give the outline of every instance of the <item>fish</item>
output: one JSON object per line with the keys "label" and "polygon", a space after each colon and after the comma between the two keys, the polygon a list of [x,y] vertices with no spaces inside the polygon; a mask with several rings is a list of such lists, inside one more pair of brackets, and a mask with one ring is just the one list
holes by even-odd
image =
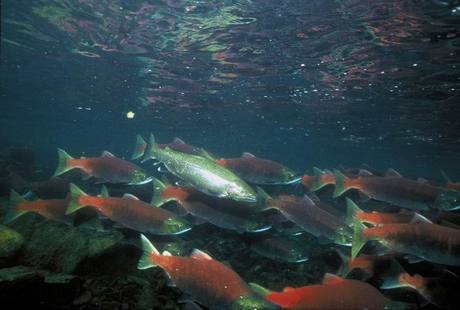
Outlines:
{"label": "fish", "polygon": [[357,220],[353,223],[354,233],[352,247],[352,258],[355,258],[365,243],[371,240],[375,240],[382,244],[393,251],[404,253],[418,257],[430,262],[448,265],[460,265],[460,230],[435,224],[430,222],[410,223],[387,224],[373,227],[367,227]]}
{"label": "fish", "polygon": [[368,283],[356,280],[345,279],[333,274],[326,273],[321,284],[310,285],[296,288],[292,287],[285,287],[282,292],[271,291],[255,283],[249,283],[250,287],[270,302],[280,306],[284,309],[292,310],[299,309],[305,310],[310,309],[398,309],[405,308],[406,304],[392,301],[379,292],[377,289]]}
{"label": "fish", "polygon": [[58,148],[58,152],[59,162],[53,177],[58,176],[72,169],[80,169],[89,177],[94,177],[104,182],[113,183],[123,183],[133,185],[139,185],[151,182],[151,177],[147,174],[145,170],[134,164],[116,157],[108,151],[104,151],[100,157],[94,157],[75,159],[73,158],[63,150]]}
{"label": "fish", "polygon": [[188,295],[190,299],[199,303],[211,309],[248,309],[278,309],[278,307],[266,301],[253,292],[244,280],[229,267],[214,259],[203,251],[196,249],[191,253],[190,257],[178,256],[173,256],[169,252],[165,251],[161,254],[144,235],[141,234],[141,240],[143,249],[143,253],[138,263],[138,269],[143,270],[153,267],[159,267],[164,270],[170,282],[184,293]]}
{"label": "fish", "polygon": [[32,201],[28,201],[25,199],[15,191],[11,189],[10,196],[10,209],[7,214],[5,218],[5,223],[9,223],[14,221],[19,217],[29,212],[37,213],[46,218],[50,220],[61,222],[68,224],[70,224],[72,221],[70,216],[66,215],[66,211],[68,204],[70,200],[70,196],[68,196],[64,199],[48,199],[44,200],[40,199]]}
{"label": "fish", "polygon": [[305,245],[298,241],[291,238],[281,237],[272,237],[259,241],[255,242],[251,244],[251,249],[255,252],[260,255],[276,261],[283,261],[293,263],[300,263],[305,262],[309,260],[309,254],[306,249]]}
{"label": "fish", "polygon": [[142,136],[138,134],[137,136],[136,134],[136,141],[135,146],[133,152],[131,156],[131,160],[135,160],[140,158],[144,156],[145,151],[147,147],[147,143]]}
{"label": "fish", "polygon": [[404,271],[398,263],[393,269],[391,275],[386,277],[380,288],[385,290],[399,288],[408,288],[413,289],[428,302],[443,309],[454,309],[457,302],[460,285],[459,279],[457,275],[447,270],[445,270],[441,276],[435,276],[425,277],[419,274],[412,275]]}
{"label": "fish", "polygon": [[348,178],[339,171],[335,169],[336,184],[334,194],[334,198],[340,197],[343,193],[353,188],[358,190],[367,197],[395,205],[404,208],[421,211],[433,209],[446,210],[454,210],[460,207],[460,193],[458,192],[438,187],[425,182],[420,182],[404,178],[392,170],[385,177],[381,177],[368,175],[355,178]]}
{"label": "fish", "polygon": [[366,212],[362,210],[350,199],[346,197],[347,211],[347,222],[352,223],[354,218],[363,223],[370,224],[374,226],[386,224],[409,223],[414,223],[422,221],[429,221],[428,219],[420,214],[415,212],[411,212],[387,213],[378,212],[374,211],[370,212]]}
{"label": "fish", "polygon": [[[186,143],[182,139],[175,137],[171,143],[165,144],[157,144],[160,149],[164,149],[167,147],[173,150],[184,153],[201,156],[207,158],[211,160],[215,160],[215,156],[203,149]],[[148,146],[147,142],[144,139],[141,135],[136,135],[136,141],[134,149],[132,154],[131,159],[138,159],[144,156]]]}
{"label": "fish", "polygon": [[314,192],[319,190],[328,185],[334,185],[335,183],[335,176],[332,172],[328,170],[324,170],[324,171],[316,167],[313,168],[314,174],[314,180],[310,188],[310,191]]}
{"label": "fish", "polygon": [[306,195],[302,197],[291,195],[281,195],[274,198],[266,197],[266,204],[265,209],[276,209],[290,221],[295,223],[304,230],[316,237],[320,237],[337,244],[349,246],[351,243],[353,232],[351,228],[347,226],[345,222],[340,218],[332,214],[317,206],[313,200]]}
{"label": "fish", "polygon": [[151,134],[149,146],[145,156],[144,161],[151,158],[156,159],[164,164],[168,170],[170,172],[190,185],[207,194],[213,196],[251,203],[257,203],[257,195],[254,189],[232,172],[224,167],[205,157],[178,152],[173,150],[168,147],[164,149],[159,148],[155,141],[153,134]]}
{"label": "fish", "polygon": [[246,152],[239,158],[218,159],[216,162],[220,165],[228,169],[244,180],[250,183],[264,185],[280,185],[297,183],[301,181],[301,176],[299,176],[291,169],[281,164],[274,161],[257,157],[250,153]]}
{"label": "fish", "polygon": [[101,197],[95,196],[89,196],[74,184],[70,183],[71,200],[65,214],[71,214],[82,208],[87,206],[95,209],[106,217],[124,227],[132,229],[141,232],[162,235],[174,235],[183,233],[189,231],[192,227],[189,222],[164,209],[151,205],[140,200],[136,197],[127,193],[122,197],[108,197],[107,189],[103,186]]}
{"label": "fish", "polygon": [[348,255],[344,254],[340,249],[337,251],[342,261],[342,263],[337,273],[340,277],[347,277],[352,271],[356,269],[360,269],[364,274],[363,280],[367,280],[373,277],[377,272],[381,273],[385,270],[389,268],[396,258],[402,255],[399,253],[391,253],[380,255],[371,255],[361,254],[353,259]]}
{"label": "fish", "polygon": [[242,203],[236,201],[207,195],[189,186],[178,186],[170,185],[167,180],[163,182],[154,178],[153,183],[154,191],[153,198],[151,203],[155,205],[160,206],[166,202],[173,200],[179,203],[187,213],[192,215],[221,228],[235,230],[239,232],[258,232],[265,231],[271,228],[271,225],[258,216],[256,206]]}

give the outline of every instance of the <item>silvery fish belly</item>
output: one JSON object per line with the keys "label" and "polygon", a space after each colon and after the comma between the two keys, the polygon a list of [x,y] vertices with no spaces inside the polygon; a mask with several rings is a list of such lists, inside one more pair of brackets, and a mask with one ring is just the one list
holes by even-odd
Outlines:
{"label": "silvery fish belly", "polygon": [[169,171],[204,193],[214,196],[232,199],[237,201],[252,202],[256,202],[256,193],[249,185],[238,177],[233,173],[225,168],[206,158],[199,156],[186,154],[174,151],[168,148],[162,150],[158,149],[156,156],[166,167]]}

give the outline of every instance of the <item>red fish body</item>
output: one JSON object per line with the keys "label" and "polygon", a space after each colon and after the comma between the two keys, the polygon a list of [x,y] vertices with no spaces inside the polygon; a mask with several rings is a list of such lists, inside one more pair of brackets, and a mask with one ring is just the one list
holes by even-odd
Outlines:
{"label": "red fish body", "polygon": [[145,269],[150,267],[159,266],[166,272],[170,280],[182,291],[190,296],[194,300],[211,309],[273,309],[273,305],[271,305],[255,295],[243,279],[242,279],[231,269],[227,266],[213,259],[208,255],[196,249],[190,257],[171,256],[171,254],[164,252],[162,256],[151,244],[145,236],[142,236],[143,247],[145,252],[138,265],[139,269]]}
{"label": "red fish body", "polygon": [[430,184],[411,180],[398,176],[388,176],[384,177],[368,176],[351,179],[346,177],[339,172],[336,172],[336,188],[333,197],[337,197],[349,189],[353,188],[358,190],[365,195],[373,199],[389,203],[401,207],[415,210],[444,209],[448,209],[456,206],[450,206],[447,199],[451,199],[448,196],[444,202],[443,198],[446,193],[444,189]]}
{"label": "red fish body", "polygon": [[225,167],[233,172],[241,178],[248,182],[256,184],[289,184],[297,182],[301,179],[296,176],[295,172],[288,168],[274,161],[260,158],[245,152],[241,158],[225,159],[221,159],[216,162],[220,165]]}
{"label": "red fish body", "polygon": [[178,234],[190,230],[191,226],[188,222],[178,217],[174,214],[168,211],[151,205],[139,200],[133,196],[127,195],[121,198],[115,197],[104,197],[88,196],[72,184],[71,189],[72,200],[66,213],[71,213],[85,206],[89,206],[94,208],[108,218],[128,228],[142,232],[149,232],[155,234]]}
{"label": "red fish body", "polygon": [[32,212],[37,213],[46,218],[52,220],[67,223],[71,223],[71,216],[66,215],[66,211],[68,204],[70,201],[70,196],[64,199],[50,199],[42,200],[28,201],[24,199],[18,194],[12,190],[10,197],[11,204],[13,208],[7,216],[7,223],[15,219],[23,214],[28,212]]}
{"label": "red fish body", "polygon": [[322,284],[305,286],[297,288],[287,287],[281,292],[267,292],[266,299],[271,302],[280,306],[284,309],[294,310],[321,309],[386,309],[392,302],[384,296],[374,287],[367,283],[355,280],[344,279],[334,275],[326,274],[325,279]]}
{"label": "red fish body", "polygon": [[[460,230],[430,223],[419,223],[417,224],[387,224],[382,226],[367,228],[363,228],[362,233],[363,240],[377,240],[394,251],[413,255],[435,263],[450,265],[460,265]],[[357,254],[355,247],[355,239],[359,238],[355,232],[355,237],[353,241],[353,252]],[[358,252],[360,247],[357,245]]]}
{"label": "red fish body", "polygon": [[81,169],[88,177],[94,177],[102,181],[112,183],[144,184],[151,180],[143,169],[136,165],[122,159],[118,158],[105,151],[101,157],[94,157],[75,159],[70,156],[62,150],[59,149],[59,163],[55,173],[55,176],[59,175],[71,169]]}
{"label": "red fish body", "polygon": [[414,214],[395,213],[391,213],[369,212],[360,211],[355,214],[355,216],[359,221],[373,225],[392,224],[403,223],[407,223],[411,222],[414,218]]}

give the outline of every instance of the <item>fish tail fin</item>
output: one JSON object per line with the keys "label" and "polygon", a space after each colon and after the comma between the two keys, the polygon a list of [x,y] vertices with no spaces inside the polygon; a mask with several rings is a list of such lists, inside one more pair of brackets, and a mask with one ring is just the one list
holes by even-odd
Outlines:
{"label": "fish tail fin", "polygon": [[143,156],[145,151],[147,147],[147,143],[142,136],[138,134],[137,136],[136,134],[136,141],[135,145],[131,158],[133,160],[140,158]]}
{"label": "fish tail fin", "polygon": [[406,282],[404,281],[404,277],[401,276],[406,273],[405,272],[405,271],[402,267],[396,260],[392,259],[388,268],[385,272],[383,276],[384,276],[384,281],[379,288],[384,289],[390,289],[404,287],[409,287],[410,285]]}
{"label": "fish tail fin", "polygon": [[158,251],[148,239],[145,235],[141,234],[141,241],[142,245],[143,253],[139,260],[137,267],[141,270],[146,269],[158,266],[153,262],[152,257],[154,255],[160,255],[159,251]]}
{"label": "fish tail fin", "polygon": [[87,195],[86,193],[82,191],[79,187],[72,183],[70,183],[70,196],[71,198],[65,214],[69,214],[73,213],[82,208],[86,206],[80,203],[80,198]]}
{"label": "fish tail fin", "polygon": [[341,249],[337,249],[336,251],[340,258],[342,262],[337,272],[337,275],[342,276],[340,277],[346,278],[347,276],[350,272],[351,271],[349,267],[350,257],[351,256],[346,255]]}
{"label": "fish tail fin", "polygon": [[257,294],[262,297],[264,298],[272,292],[268,289],[256,283],[249,283],[250,288]]}
{"label": "fish tail fin", "polygon": [[152,182],[153,186],[153,196],[151,201],[151,205],[153,205],[159,207],[171,199],[170,199],[163,197],[163,193],[167,188],[170,184],[169,183],[165,178],[161,182],[158,178],[153,178]]}
{"label": "fish tail fin", "polygon": [[354,235],[353,234],[352,249],[351,254],[352,254],[351,258],[354,259],[356,258],[363,246],[367,243],[368,239],[364,236],[363,235],[363,229],[367,227],[366,226],[358,220],[354,219],[353,221]]}
{"label": "fish tail fin", "polygon": [[154,159],[156,158],[156,154],[158,150],[158,146],[156,143],[156,141],[154,136],[151,132],[149,139],[149,142],[144,154],[144,159],[143,157],[142,162],[144,162],[150,159]]}
{"label": "fish tail fin", "polygon": [[325,172],[320,169],[316,167],[313,167],[314,179],[314,180],[310,189],[312,192],[316,191],[320,189],[326,185],[323,181],[321,177]]}
{"label": "fish tail fin", "polygon": [[26,202],[26,198],[25,200],[20,194],[13,190],[11,190],[10,193],[9,206],[9,210],[6,215],[4,221],[4,223],[9,223],[13,221],[22,215],[26,213],[28,211],[18,210],[17,206],[21,203]]}
{"label": "fish tail fin", "polygon": [[68,165],[68,160],[70,160],[75,159],[68,154],[68,153],[63,150],[59,148],[58,149],[58,164],[53,176],[55,177],[60,175],[74,168]]}
{"label": "fish tail fin", "polygon": [[109,194],[107,187],[104,185],[102,185],[101,190],[100,198],[101,197],[106,198],[110,197]]}
{"label": "fish tail fin", "polygon": [[267,200],[271,199],[271,196],[267,193],[260,187],[257,186],[256,189],[256,206],[259,211],[263,211],[269,209],[269,207],[267,207]]}
{"label": "fish tail fin", "polygon": [[356,203],[352,200],[350,198],[346,198],[346,206],[347,204],[346,213],[346,223],[349,225],[353,224],[353,220],[355,219],[357,213],[362,211]]}
{"label": "fish tail fin", "polygon": [[348,179],[343,173],[338,170],[335,169],[334,171],[335,179],[335,187],[333,195],[334,198],[336,198],[340,196],[344,193],[350,188],[346,187],[346,180]]}

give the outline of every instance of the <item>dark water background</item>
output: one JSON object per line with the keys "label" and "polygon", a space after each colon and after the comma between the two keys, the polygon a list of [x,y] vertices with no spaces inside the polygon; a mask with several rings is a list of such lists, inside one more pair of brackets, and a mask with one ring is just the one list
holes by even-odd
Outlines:
{"label": "dark water background", "polygon": [[[282,162],[301,172],[312,167],[358,166],[363,163],[379,169],[394,167],[407,176],[440,179],[439,169],[445,169],[453,179],[460,179],[458,156],[460,149],[460,54],[460,9],[458,1],[409,0],[403,1],[355,1],[351,0],[323,1],[192,1],[50,0],[46,1],[2,0],[0,94],[0,142],[4,145],[26,145],[35,150],[38,164],[44,175],[52,173],[57,161],[56,147],[61,147],[73,155],[96,155],[106,149],[119,156],[129,156],[137,133],[154,132],[160,142],[167,142],[177,136],[190,143],[201,146],[223,157],[235,157],[245,151]],[[125,118],[128,111],[136,112],[134,119]]]}

